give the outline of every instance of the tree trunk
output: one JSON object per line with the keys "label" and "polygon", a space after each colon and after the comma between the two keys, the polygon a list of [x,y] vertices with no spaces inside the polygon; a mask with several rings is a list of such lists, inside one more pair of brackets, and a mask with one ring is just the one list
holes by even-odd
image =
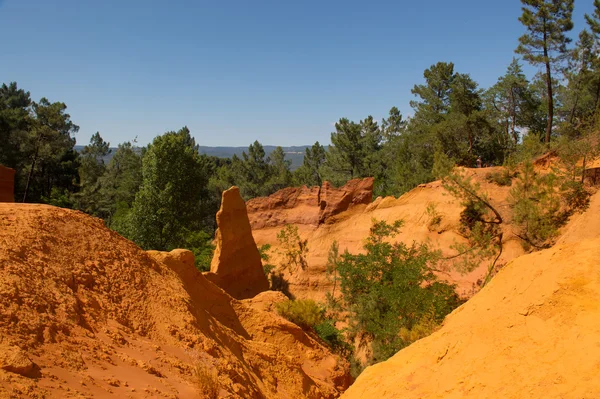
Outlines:
{"label": "tree trunk", "polygon": [[584,185],[585,181],[586,163],[586,157],[584,154],[583,160],[582,171],[581,182],[582,186]]}
{"label": "tree trunk", "polygon": [[510,126],[512,137],[516,146],[518,143],[518,138],[516,134],[516,116],[517,112],[516,107],[516,102],[514,92],[514,87],[511,87],[510,93],[511,101],[511,112],[510,110],[511,116],[510,115],[511,123],[511,128]]}
{"label": "tree trunk", "polygon": [[545,143],[548,144],[550,143],[553,121],[553,115],[554,111],[553,106],[553,101],[552,78],[551,73],[550,62],[548,54],[547,39],[547,34],[548,33],[544,32],[544,57],[546,68],[547,93],[548,95],[548,115],[546,131]]}
{"label": "tree trunk", "polygon": [[595,116],[598,110],[599,103],[600,99],[600,80],[599,78],[598,83],[596,89],[595,101],[594,112],[594,116]]}
{"label": "tree trunk", "polygon": [[33,158],[31,167],[30,172],[29,172],[23,197],[22,202],[25,203],[33,174],[37,162],[39,150],[39,143],[36,147],[36,151]]}

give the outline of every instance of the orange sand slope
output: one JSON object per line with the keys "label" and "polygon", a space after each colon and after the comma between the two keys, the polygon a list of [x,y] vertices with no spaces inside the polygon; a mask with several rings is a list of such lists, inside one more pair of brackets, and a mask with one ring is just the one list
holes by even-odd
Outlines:
{"label": "orange sand slope", "polygon": [[334,398],[349,385],[348,365],[296,326],[269,311],[274,303],[282,299],[278,293],[265,292],[253,299],[236,301],[196,271],[190,251],[176,250],[169,253],[144,252],[132,243],[106,228],[101,221],[78,212],[42,205],[0,204],[0,398],[67,398],[71,397],[198,398],[193,369],[198,364],[217,369],[221,396],[231,398]]}
{"label": "orange sand slope", "polygon": [[[561,243],[550,249],[517,258],[506,267],[482,290],[448,317],[439,331],[401,351],[386,362],[367,368],[354,384],[342,397],[346,399],[361,398],[572,398],[600,398],[600,238],[598,234],[600,223],[600,196],[596,195],[585,215],[575,218],[566,228]],[[595,237],[590,237],[590,231],[596,231]]]}

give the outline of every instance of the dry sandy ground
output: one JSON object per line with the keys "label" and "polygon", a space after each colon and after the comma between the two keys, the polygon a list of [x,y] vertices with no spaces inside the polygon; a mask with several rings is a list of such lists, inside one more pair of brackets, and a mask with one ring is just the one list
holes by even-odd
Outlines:
{"label": "dry sandy ground", "polygon": [[558,244],[552,248],[517,258],[495,276],[491,283],[448,317],[439,331],[401,351],[389,360],[366,369],[351,388],[343,395],[343,399],[376,398],[475,398],[479,399],[506,398],[600,398],[600,195],[595,194],[586,213],[571,220]]}
{"label": "dry sandy ground", "polygon": [[193,267],[194,258],[189,251],[178,250],[168,253],[144,252],[132,243],[106,228],[101,221],[78,212],[48,206],[1,203],[0,208],[0,398],[88,398],[92,397],[153,398],[199,398],[195,367],[218,371],[217,383],[221,398],[336,398],[350,383],[348,365],[299,328],[270,311],[274,303],[283,299],[280,293],[266,292],[251,300],[237,301],[210,282]]}

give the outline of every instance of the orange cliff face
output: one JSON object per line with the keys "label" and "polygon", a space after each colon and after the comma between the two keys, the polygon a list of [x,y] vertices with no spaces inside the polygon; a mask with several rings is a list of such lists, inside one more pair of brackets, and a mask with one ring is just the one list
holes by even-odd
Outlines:
{"label": "orange cliff face", "polygon": [[348,387],[350,380],[347,362],[339,358],[296,326],[272,312],[273,304],[284,299],[277,293],[265,292],[254,298],[241,301],[235,299],[211,282],[195,269],[193,255],[187,250],[175,250],[169,253],[145,251],[105,227],[102,221],[79,212],[44,205],[0,203],[0,397],[23,398],[110,397],[147,398],[199,398],[194,370],[198,366],[218,371],[217,383],[220,396],[232,398],[335,398]]}
{"label": "orange cliff face", "polygon": [[[347,249],[352,253],[359,253],[369,233],[373,219],[384,220],[390,223],[400,219],[405,222],[400,234],[394,239],[410,244],[414,241],[427,242],[448,256],[456,253],[450,247],[466,241],[458,232],[462,207],[456,199],[446,192],[439,181],[422,185],[398,198],[391,197],[379,198],[372,202],[373,179],[358,179],[339,189],[333,189],[328,184],[310,189],[306,188],[284,189],[266,198],[259,198],[248,201],[247,208],[253,235],[257,245],[271,244],[271,264],[279,265],[282,261],[277,234],[288,223],[298,227],[300,238],[308,240],[307,269],[284,274],[288,281],[290,292],[297,297],[324,300],[326,293],[332,291],[332,284],[326,275],[328,253],[334,240],[338,242],[340,253]],[[486,181],[487,174],[501,168],[485,168],[466,170],[489,196],[493,205],[501,212],[505,221],[504,248],[499,264],[504,264],[523,253],[520,242],[510,231],[511,211],[508,202],[510,187],[502,187]],[[464,275],[453,269],[448,261],[446,271],[439,276],[457,285],[458,293],[468,298],[479,289],[479,284],[485,276],[490,262],[483,262],[480,267]],[[441,219],[439,225],[431,227],[427,207],[434,206]],[[322,207],[337,211],[320,213]],[[319,205],[324,197],[325,206]]]}
{"label": "orange cliff face", "polygon": [[0,165],[0,202],[14,202],[14,182],[15,170]]}
{"label": "orange cliff face", "polygon": [[283,189],[269,196],[251,199],[246,204],[251,225],[253,230],[257,230],[272,227],[280,227],[290,224],[317,226],[324,223],[331,217],[347,210],[356,205],[371,203],[374,180],[373,178],[351,180],[339,189],[335,188],[328,182],[324,182],[321,187],[292,187]]}
{"label": "orange cliff face", "polygon": [[435,398],[519,399],[524,398],[600,398],[600,275],[598,265],[600,254],[600,195],[593,196],[588,212],[570,221],[557,245],[551,248],[517,258],[499,272],[490,283],[466,303],[448,316],[440,330],[404,349],[387,361],[367,368],[348,391],[343,395],[343,399],[376,398],[386,399]]}

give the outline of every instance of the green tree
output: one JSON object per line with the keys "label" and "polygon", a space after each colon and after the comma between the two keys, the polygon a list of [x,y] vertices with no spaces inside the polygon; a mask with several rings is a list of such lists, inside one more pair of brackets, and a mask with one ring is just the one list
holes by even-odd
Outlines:
{"label": "green tree", "polygon": [[123,234],[126,232],[127,224],[126,225],[127,217],[142,181],[142,149],[136,147],[130,142],[126,142],[119,145],[113,156],[106,167],[104,174],[98,179],[99,187],[99,202],[98,204],[99,212],[105,219],[108,226]]}
{"label": "green tree", "polygon": [[0,164],[19,170],[24,162],[24,158],[21,150],[21,146],[29,129],[31,121],[29,111],[32,103],[30,97],[30,93],[18,88],[17,82],[11,82],[8,86],[4,83],[0,88]]}
{"label": "green tree", "polygon": [[66,113],[67,106],[60,102],[50,103],[46,98],[42,98],[39,103],[32,103],[32,111],[33,117],[28,132],[22,140],[21,150],[27,159],[23,162],[21,172],[26,174],[23,178],[25,185],[22,191],[17,188],[22,196],[22,201],[40,201],[44,198],[50,199],[53,192],[58,193],[64,190],[73,191],[77,178],[78,158],[74,149],[75,141],[73,136],[80,128],[70,120],[70,115]]}
{"label": "green tree", "polygon": [[207,185],[212,166],[207,157],[200,155],[188,128],[184,127],[177,132],[169,132],[155,138],[148,148],[142,159],[142,173],[143,177],[139,192],[136,195],[128,222],[128,235],[144,249],[169,250],[178,247],[183,247],[189,235],[203,229],[206,214],[213,211],[204,206],[204,201],[209,195]]}
{"label": "green tree", "polygon": [[529,83],[517,59],[514,57],[504,76],[500,77],[495,85],[488,89],[485,95],[488,109],[492,118],[501,126],[507,141],[512,141],[512,146],[515,147],[519,144],[520,132],[521,129],[536,130],[540,124],[536,124],[536,111],[539,107],[539,100],[534,96]]}
{"label": "green tree", "polygon": [[430,125],[440,122],[450,109],[450,103],[451,87],[455,76],[453,63],[439,62],[424,71],[425,84],[417,85],[411,90],[412,94],[420,98],[420,101],[411,101],[410,104],[415,111],[414,119],[419,123]]}
{"label": "green tree", "polygon": [[361,131],[361,125],[342,117],[335,125],[336,132],[331,133],[331,144],[326,155],[327,164],[333,172],[333,176],[329,179],[334,181],[339,184],[348,180],[360,176],[363,169],[363,149]]}
{"label": "green tree", "polygon": [[545,143],[550,142],[552,132],[554,115],[554,100],[552,70],[563,59],[567,49],[567,44],[572,40],[565,34],[573,28],[572,15],[575,0],[521,0],[523,7],[523,12],[519,20],[527,28],[527,33],[519,37],[519,45],[515,51],[522,55],[524,59],[534,65],[542,65],[546,68],[544,77],[546,85],[548,114],[545,138]]}
{"label": "green tree", "polygon": [[107,215],[101,211],[100,185],[99,180],[106,170],[106,166],[104,162],[104,157],[110,153],[110,143],[105,142],[98,131],[90,138],[90,144],[85,146],[81,153],[80,158],[79,174],[80,190],[75,196],[78,209],[96,216],[105,218]]}
{"label": "green tree", "polygon": [[297,185],[305,185],[309,187],[314,186],[321,186],[323,182],[322,175],[322,168],[325,162],[326,154],[324,147],[317,141],[312,147],[306,148],[303,163],[294,173],[294,180]]}
{"label": "green tree", "polygon": [[579,39],[574,48],[570,53],[569,62],[564,74],[567,80],[567,85],[559,90],[562,106],[558,113],[563,115],[561,115],[567,130],[565,133],[570,136],[577,135],[577,129],[594,111],[595,106],[593,96],[593,89],[590,90],[594,80],[594,65],[596,63],[595,48],[596,44],[593,36],[585,29],[579,33]]}
{"label": "green tree", "polygon": [[374,221],[370,234],[364,246],[364,253],[355,255],[346,251],[336,263],[344,309],[348,317],[351,335],[366,334],[372,339],[373,362],[383,361],[411,342],[407,339],[411,334],[401,334],[402,329],[410,331],[423,323],[424,319],[433,319],[436,325],[460,303],[453,286],[438,280],[435,273],[439,253],[433,251],[425,244],[414,243],[408,246],[401,242],[392,244],[388,238],[397,234],[403,223],[397,222],[391,225],[383,221]]}
{"label": "green tree", "polygon": [[335,185],[340,185],[351,179],[367,177],[376,177],[381,172],[381,161],[379,157],[383,138],[380,127],[372,116],[368,117],[358,123],[342,118],[335,126],[337,131],[331,134],[331,144],[326,155],[327,165],[329,171],[328,180],[333,181]]}
{"label": "green tree", "polygon": [[285,153],[282,147],[278,146],[268,157],[268,161],[271,167],[270,177],[267,184],[271,193],[282,189],[288,187],[292,184],[292,174],[290,170],[291,161],[285,158]]}
{"label": "green tree", "polygon": [[243,196],[246,199],[264,196],[270,194],[269,186],[264,183],[269,181],[272,175],[272,169],[265,152],[264,148],[260,142],[256,141],[249,146],[248,152],[242,152],[242,168],[243,174],[239,177],[241,180],[239,185]]}

